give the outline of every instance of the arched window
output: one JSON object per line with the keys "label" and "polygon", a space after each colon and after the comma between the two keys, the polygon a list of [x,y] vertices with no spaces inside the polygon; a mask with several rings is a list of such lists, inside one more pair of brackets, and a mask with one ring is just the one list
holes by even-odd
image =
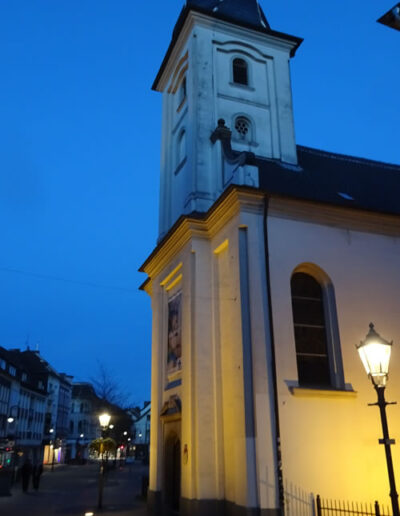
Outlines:
{"label": "arched window", "polygon": [[184,77],[182,81],[180,86],[178,96],[179,94],[178,100],[179,98],[179,105],[180,105],[185,101],[187,94],[187,84],[186,77]]}
{"label": "arched window", "polygon": [[236,84],[244,85],[248,86],[248,67],[247,62],[243,59],[239,58],[235,58],[233,61],[233,82]]}
{"label": "arched window", "polygon": [[291,290],[297,362],[299,385],[332,386],[330,360],[327,337],[327,331],[325,317],[323,289],[318,281],[312,276],[304,272],[294,272],[291,281]]}
{"label": "arched window", "polygon": [[177,165],[179,165],[182,163],[186,156],[186,131],[183,129],[179,134],[178,140],[177,143]]}
{"label": "arched window", "polygon": [[240,116],[235,119],[235,128],[236,138],[242,140],[249,142],[252,140],[252,128],[251,123],[247,118],[243,116]]}

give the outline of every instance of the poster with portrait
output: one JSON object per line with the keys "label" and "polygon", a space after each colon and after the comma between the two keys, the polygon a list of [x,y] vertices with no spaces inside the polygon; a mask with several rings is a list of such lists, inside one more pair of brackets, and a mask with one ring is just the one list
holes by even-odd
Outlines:
{"label": "poster with portrait", "polygon": [[182,333],[181,329],[182,317],[182,293],[179,293],[168,301],[168,339],[167,362],[167,372],[169,376],[181,370],[182,364]]}

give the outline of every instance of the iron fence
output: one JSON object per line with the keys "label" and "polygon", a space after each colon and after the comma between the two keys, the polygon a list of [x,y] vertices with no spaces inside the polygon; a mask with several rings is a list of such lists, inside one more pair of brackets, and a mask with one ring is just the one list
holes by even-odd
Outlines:
{"label": "iron fence", "polygon": [[352,515],[361,516],[391,516],[391,512],[388,508],[381,505],[376,501],[372,504],[365,503],[349,502],[337,500],[326,500],[317,495],[316,500],[316,516],[354,516]]}

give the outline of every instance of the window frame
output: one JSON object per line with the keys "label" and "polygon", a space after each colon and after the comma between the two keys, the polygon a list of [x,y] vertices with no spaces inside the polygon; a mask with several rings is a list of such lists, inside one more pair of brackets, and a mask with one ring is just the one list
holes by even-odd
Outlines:
{"label": "window frame", "polygon": [[177,99],[177,112],[179,113],[186,102],[187,98],[187,78],[186,73],[182,78],[176,91]]}
{"label": "window frame", "polygon": [[[243,143],[250,144],[250,146],[253,142],[254,138],[253,132],[254,134],[254,125],[252,121],[248,116],[241,114],[236,114],[233,121],[234,135],[235,135],[234,140]],[[241,120],[245,121],[248,125],[248,131],[246,135],[247,136],[242,137],[236,127],[237,124],[239,120]]]}
{"label": "window frame", "polygon": [[[248,61],[241,55],[236,55],[232,58],[231,63],[231,70],[232,84],[236,86],[243,87],[250,87],[250,66]],[[235,62],[239,62],[237,61],[242,61],[246,66],[245,65],[246,75],[246,82],[239,82],[235,80]]]}
{"label": "window frame", "polygon": [[182,127],[179,131],[177,136],[176,143],[176,170],[175,175],[179,171],[182,165],[187,159],[187,132],[185,127]]}
{"label": "window frame", "polygon": [[[329,277],[321,268],[314,264],[308,263],[297,266],[292,273],[290,280],[290,298],[292,303],[293,297],[291,283],[293,276],[297,273],[302,273],[311,277],[320,285],[322,293],[322,300],[325,328],[326,343],[330,381],[329,385],[323,384],[309,384],[301,383],[298,376],[298,385],[302,388],[329,390],[345,390],[345,385],[344,373],[337,313],[335,291],[333,284]],[[297,364],[297,350],[296,339],[294,329],[294,316],[292,307],[293,340],[295,345],[296,361]]]}

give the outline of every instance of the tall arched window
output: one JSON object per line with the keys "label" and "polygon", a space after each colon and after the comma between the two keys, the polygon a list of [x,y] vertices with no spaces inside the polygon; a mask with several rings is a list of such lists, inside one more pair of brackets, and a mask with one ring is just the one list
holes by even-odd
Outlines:
{"label": "tall arched window", "polygon": [[187,94],[187,84],[186,77],[184,77],[182,81],[181,85],[179,89],[179,101],[180,105],[186,98]]}
{"label": "tall arched window", "polygon": [[248,86],[248,67],[247,62],[243,59],[239,58],[235,58],[233,61],[233,82],[236,84],[244,85]]}
{"label": "tall arched window", "polygon": [[177,143],[177,165],[179,165],[182,163],[186,156],[186,131],[183,129],[179,134],[178,140]]}
{"label": "tall arched window", "polygon": [[312,276],[304,272],[295,272],[291,280],[291,290],[297,362],[299,385],[306,385],[328,387],[332,386],[330,360],[327,337],[327,331],[325,317],[323,289],[318,281]]}

